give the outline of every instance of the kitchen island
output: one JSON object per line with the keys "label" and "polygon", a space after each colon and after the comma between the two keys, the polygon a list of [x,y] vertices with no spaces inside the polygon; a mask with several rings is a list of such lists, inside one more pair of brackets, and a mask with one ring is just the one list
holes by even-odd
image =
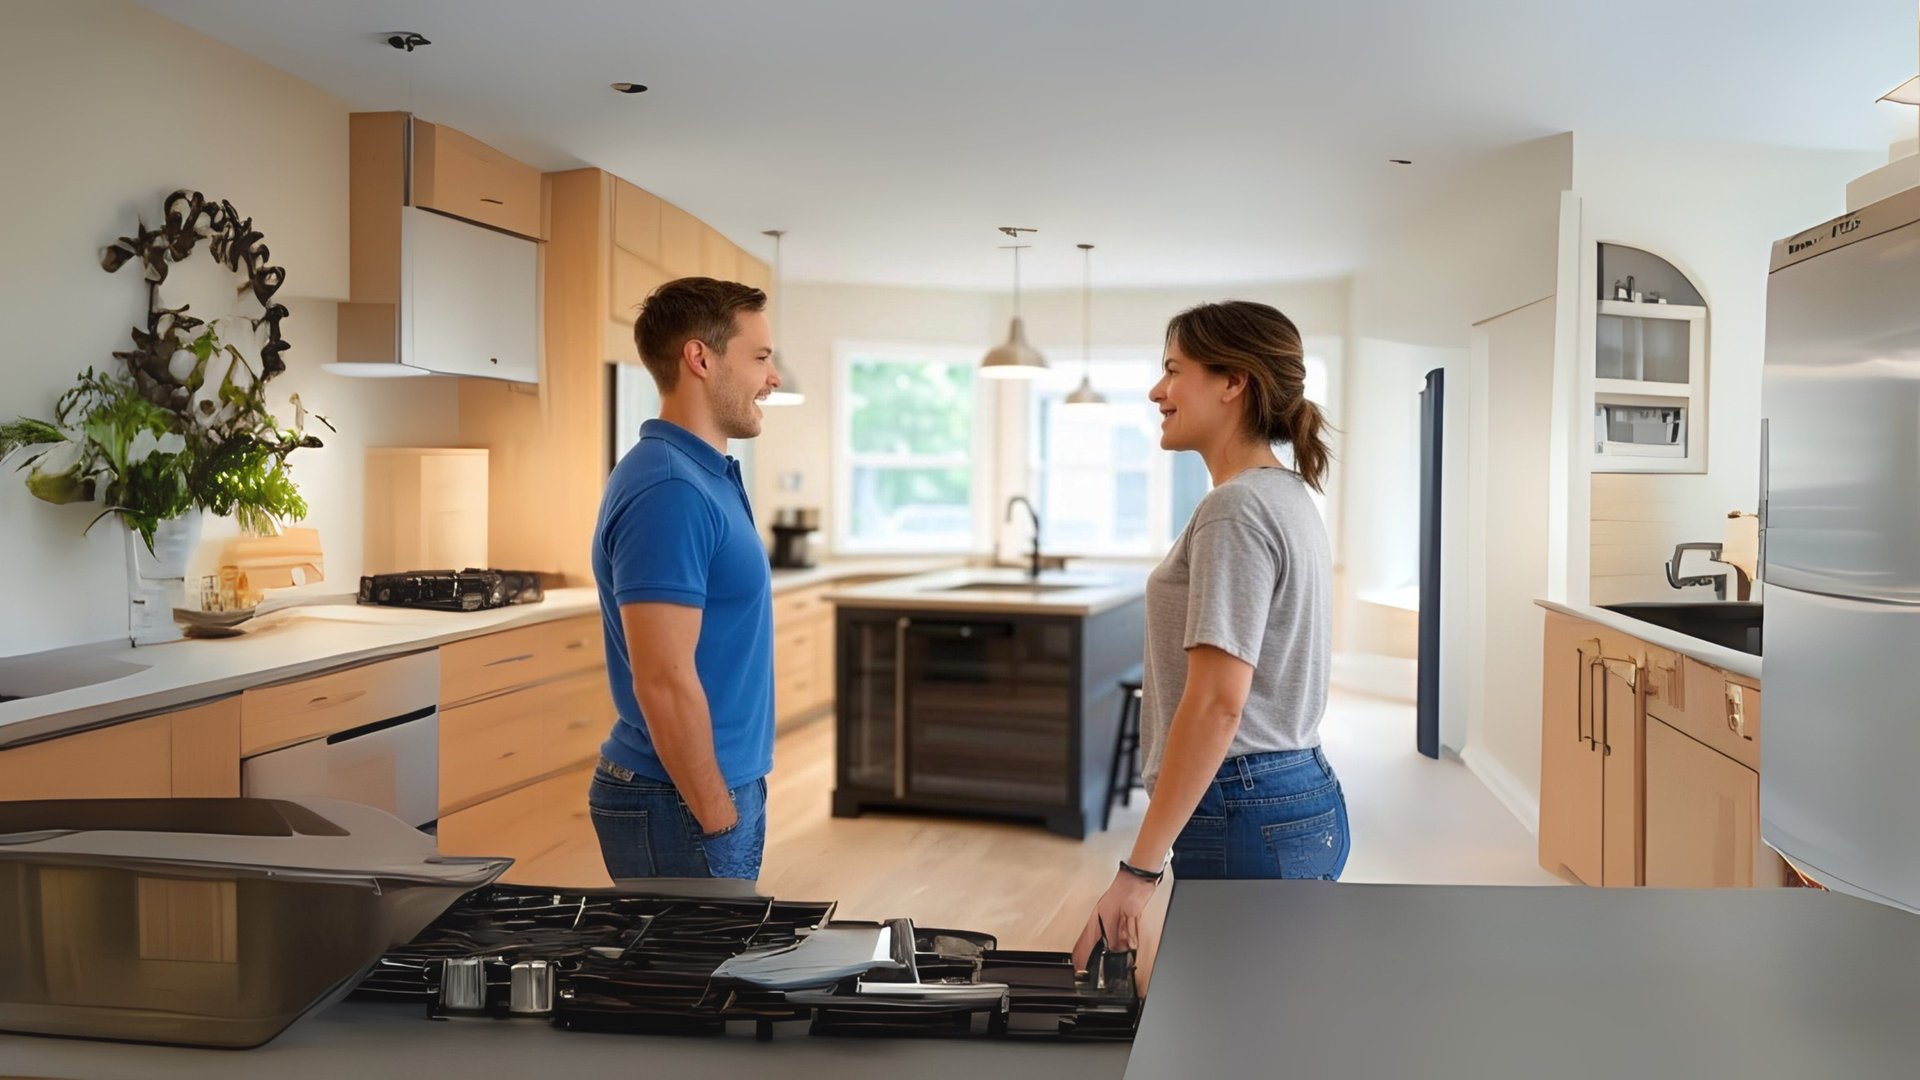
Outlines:
{"label": "kitchen island", "polygon": [[796,1080],[976,1080],[983,1076],[1044,1076],[1060,1080],[1117,1080],[1126,1068],[1127,1044],[1022,1042],[994,1039],[813,1037],[805,1033],[805,1024],[776,1026],[773,1044],[757,1043],[749,1023],[720,1037],[630,1035],[564,1031],[539,1020],[428,1021],[421,1006],[346,1002],[303,1020],[263,1047],[245,1051],[206,1050],[0,1035],[0,1074],[65,1080],[329,1080],[349,1075],[371,1078],[457,1076],[475,1080],[553,1076],[760,1076]]}
{"label": "kitchen island", "polygon": [[1634,1077],[1910,1077],[1919,1058],[1920,916],[1816,889],[1612,890],[1577,888],[1357,885],[1301,881],[1178,882],[1126,1076],[1143,1080],[1188,1076],[1419,1077],[1435,1080],[1623,1080]]}
{"label": "kitchen island", "polygon": [[826,597],[836,607],[837,705],[836,816],[855,816],[870,808],[899,809],[1038,819],[1054,832],[1080,839],[1099,826],[1110,793],[1112,755],[1123,699],[1122,680],[1136,672],[1143,652],[1145,573],[1127,568],[1029,575],[1015,570],[961,570],[919,575],[840,590]]}

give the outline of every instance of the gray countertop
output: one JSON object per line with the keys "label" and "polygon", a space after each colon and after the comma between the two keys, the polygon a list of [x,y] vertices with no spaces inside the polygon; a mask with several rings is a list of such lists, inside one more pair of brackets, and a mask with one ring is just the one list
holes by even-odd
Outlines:
{"label": "gray countertop", "polygon": [[1542,608],[1598,624],[1634,637],[1653,645],[1689,656],[1701,662],[1730,673],[1757,680],[1761,678],[1762,658],[1708,642],[1622,614],[1591,605],[1570,605],[1540,598],[1534,602]]}
{"label": "gray countertop", "polygon": [[805,1024],[777,1026],[773,1043],[756,1043],[750,1025],[735,1025],[726,1037],[681,1037],[568,1032],[539,1021],[488,1020],[428,1021],[422,1006],[348,1002],[301,1021],[268,1045],[248,1051],[200,1050],[0,1035],[0,1073],[60,1080],[311,1080],[460,1077],[464,1080],[544,1080],[551,1077],[760,1077],[794,1080],[980,1080],[996,1077],[1046,1077],[1050,1080],[1117,1080],[1126,1068],[1129,1047],[1124,1044],[1076,1044],[979,1039],[816,1037],[805,1035]]}
{"label": "gray countertop", "polygon": [[1690,890],[1347,885],[1319,882],[1178,882],[1127,1077],[1139,1080],[1195,1075],[1510,1080],[1649,1077],[1912,1077],[1920,1064],[1920,917],[1839,894],[1802,889]]}
{"label": "gray countertop", "polygon": [[1146,571],[1132,565],[1045,572],[1036,582],[1019,569],[958,569],[887,580],[828,593],[827,599],[842,608],[967,613],[1092,616],[1138,601],[1144,596]]}

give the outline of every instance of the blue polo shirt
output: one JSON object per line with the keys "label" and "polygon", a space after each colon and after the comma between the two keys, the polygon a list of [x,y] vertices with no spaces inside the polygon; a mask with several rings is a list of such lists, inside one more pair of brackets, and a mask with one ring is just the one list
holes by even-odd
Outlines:
{"label": "blue polo shirt", "polygon": [[602,748],[603,756],[645,777],[670,783],[636,698],[620,607],[630,603],[661,602],[703,609],[695,656],[696,673],[709,703],[717,762],[730,789],[755,781],[771,772],[774,731],[771,586],[769,561],[756,528],[738,462],[676,424],[654,418],[643,423],[640,440],[615,467],[606,486],[594,539],[593,566],[602,610],[606,660],[618,720]]}

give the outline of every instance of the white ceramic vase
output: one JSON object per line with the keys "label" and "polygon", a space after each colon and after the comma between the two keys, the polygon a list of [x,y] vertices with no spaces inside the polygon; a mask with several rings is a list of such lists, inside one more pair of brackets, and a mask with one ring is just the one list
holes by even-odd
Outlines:
{"label": "white ceramic vase", "polygon": [[156,529],[151,552],[137,531],[124,527],[126,541],[130,640],[135,647],[180,640],[184,636],[173,618],[173,608],[185,606],[185,574],[200,542],[205,513],[195,508],[182,516],[161,521]]}

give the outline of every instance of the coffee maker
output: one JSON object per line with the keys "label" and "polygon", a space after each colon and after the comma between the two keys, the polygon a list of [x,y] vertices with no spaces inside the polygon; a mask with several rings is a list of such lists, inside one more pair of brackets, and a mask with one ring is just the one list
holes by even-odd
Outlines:
{"label": "coffee maker", "polygon": [[819,510],[812,507],[787,507],[777,511],[772,528],[774,543],[770,558],[771,566],[777,569],[801,569],[813,567],[814,563],[810,549],[812,535],[818,531]]}

